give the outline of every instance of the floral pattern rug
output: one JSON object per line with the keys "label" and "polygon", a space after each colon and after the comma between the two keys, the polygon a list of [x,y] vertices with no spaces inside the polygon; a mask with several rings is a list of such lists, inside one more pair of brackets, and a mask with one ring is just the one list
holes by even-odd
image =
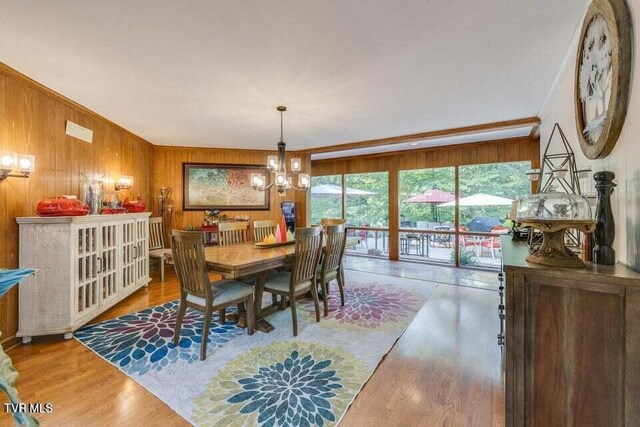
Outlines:
{"label": "floral pattern rug", "polygon": [[305,300],[298,303],[299,336],[293,338],[290,309],[277,312],[267,318],[276,328],[269,334],[257,332],[251,337],[233,322],[220,323],[215,313],[207,340],[207,359],[199,361],[199,355],[204,317],[203,313],[188,309],[184,320],[179,345],[173,346],[172,339],[178,308],[178,300],[145,310],[84,327],[74,334],[79,341],[143,386],[194,425],[206,426],[333,426],[337,424],[384,356],[389,351],[437,286],[433,283],[346,270],[345,307],[341,306],[337,285],[332,283],[329,301],[329,315],[324,318],[321,305],[321,321],[316,324],[313,301]]}

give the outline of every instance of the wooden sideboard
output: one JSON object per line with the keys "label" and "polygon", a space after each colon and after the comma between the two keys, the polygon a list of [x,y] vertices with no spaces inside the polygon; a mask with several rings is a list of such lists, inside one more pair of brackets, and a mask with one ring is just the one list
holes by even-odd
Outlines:
{"label": "wooden sideboard", "polygon": [[524,259],[528,252],[526,243],[513,241],[508,237],[502,237],[503,265],[506,282],[506,350],[505,354],[506,426],[581,426],[640,426],[640,275],[622,266],[601,266],[590,264],[584,269],[551,268],[528,263]]}
{"label": "wooden sideboard", "polygon": [[149,282],[148,233],[150,212],[131,214],[105,215],[93,215],[77,217],[21,217],[16,219],[19,225],[19,263],[22,268],[35,268],[39,271],[33,276],[25,279],[19,286],[19,328],[17,336],[22,337],[24,343],[30,342],[32,336],[59,334],[65,334],[65,338],[71,338],[72,332]]}

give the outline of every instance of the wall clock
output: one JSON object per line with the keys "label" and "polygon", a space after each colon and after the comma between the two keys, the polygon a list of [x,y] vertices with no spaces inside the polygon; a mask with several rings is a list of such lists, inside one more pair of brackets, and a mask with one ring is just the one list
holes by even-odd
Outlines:
{"label": "wall clock", "polygon": [[593,159],[606,157],[611,151],[617,141],[626,117],[629,94],[632,60],[632,32],[630,14],[625,0],[594,0],[590,5],[583,24],[577,55],[576,68],[575,103],[577,132],[582,150],[588,158]]}

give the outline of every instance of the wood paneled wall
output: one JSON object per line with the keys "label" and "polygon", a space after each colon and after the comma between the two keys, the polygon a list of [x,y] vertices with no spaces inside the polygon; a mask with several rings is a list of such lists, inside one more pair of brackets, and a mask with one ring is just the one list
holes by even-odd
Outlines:
{"label": "wood paneled wall", "polygon": [[[0,183],[0,268],[16,268],[18,264],[18,229],[15,217],[34,215],[37,203],[43,198],[66,194],[78,195],[81,173],[88,176],[103,175],[107,178],[106,189],[112,190],[114,182],[121,174],[132,175],[134,180],[133,189],[123,192],[121,196],[141,194],[148,202],[152,195],[152,182],[153,148],[151,144],[91,111],[35,82],[0,62],[0,149],[36,155],[35,171],[29,179],[9,178]],[[0,329],[3,344],[13,339],[17,330],[17,287],[0,299]],[[64,135],[67,119],[93,130],[94,138],[92,144]]]}
{"label": "wood paneled wall", "polygon": [[[204,218],[204,211],[182,211],[183,197],[182,191],[183,179],[182,164],[192,162],[230,164],[264,165],[268,155],[277,153],[269,151],[204,148],[193,148],[154,146],[154,166],[153,183],[154,191],[159,194],[159,187],[166,186],[170,188],[169,201],[174,206],[173,227],[179,229],[190,225],[201,226]],[[290,192],[284,197],[278,195],[273,187],[270,194],[270,210],[238,211],[222,211],[221,213],[231,217],[237,215],[249,215],[250,221],[259,220],[280,220],[281,214],[280,202],[285,201],[296,201],[296,222],[298,227],[305,227],[308,223],[308,213],[306,208],[308,201],[308,193]],[[297,156],[301,158],[303,163],[303,171],[311,171],[310,155],[287,152],[287,158]],[[158,214],[157,198],[154,207],[154,214]]]}
{"label": "wood paneled wall", "polygon": [[391,153],[335,159],[319,160],[312,161],[312,175],[317,176],[350,173],[359,173],[418,169],[489,163],[520,161],[532,161],[534,167],[539,167],[539,139],[519,138],[428,148]]}
{"label": "wood paneled wall", "polygon": [[312,161],[312,176],[319,176],[349,174],[353,173],[388,172],[389,177],[389,258],[396,261],[399,257],[399,187],[398,171],[405,170],[445,167],[478,164],[521,161],[531,161],[533,167],[538,169],[540,162],[539,139],[525,138],[510,139],[464,144],[373,155]]}

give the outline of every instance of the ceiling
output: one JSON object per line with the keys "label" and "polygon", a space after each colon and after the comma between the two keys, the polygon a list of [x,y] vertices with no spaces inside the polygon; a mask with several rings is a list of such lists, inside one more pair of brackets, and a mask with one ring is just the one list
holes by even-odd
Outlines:
{"label": "ceiling", "polygon": [[155,144],[256,149],[273,149],[279,136],[278,104],[290,107],[285,116],[285,138],[289,149],[303,149],[534,116],[538,115],[563,60],[585,5],[585,0],[410,0],[395,3],[387,0],[318,1],[296,0],[264,1],[74,0],[0,0],[0,61],[106,117]]}

